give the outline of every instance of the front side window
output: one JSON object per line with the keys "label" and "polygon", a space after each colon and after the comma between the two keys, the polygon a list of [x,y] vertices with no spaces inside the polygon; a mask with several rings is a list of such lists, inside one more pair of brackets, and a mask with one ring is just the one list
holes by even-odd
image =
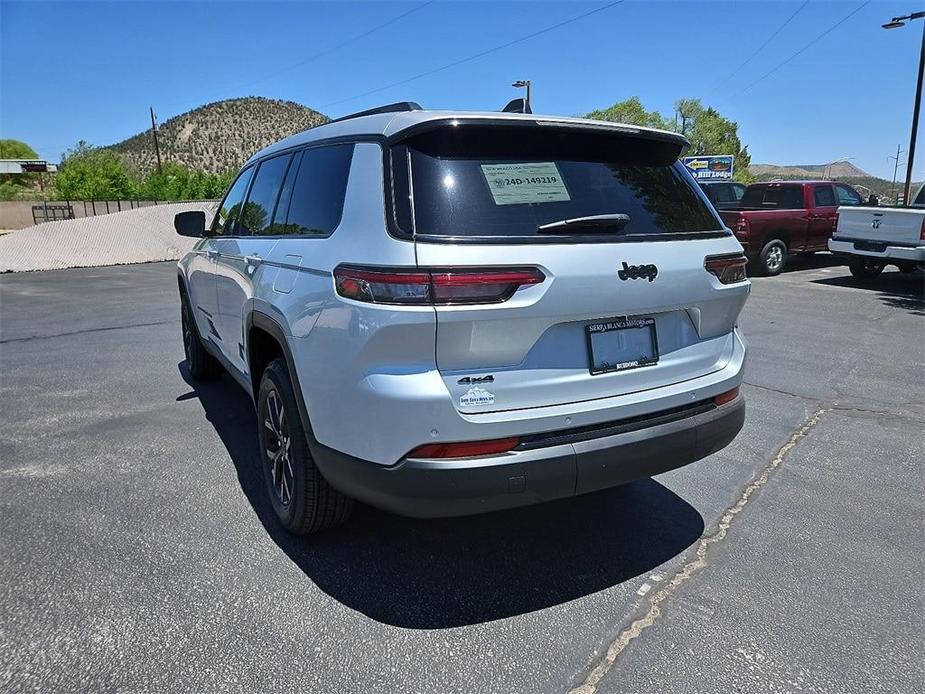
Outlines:
{"label": "front side window", "polygon": [[863,204],[860,195],[850,188],[846,186],[837,184],[835,187],[836,194],[839,205],[852,206],[859,206]]}
{"label": "front side window", "polygon": [[325,237],[333,233],[341,219],[354,146],[349,144],[310,148],[303,152],[301,162],[293,183],[288,210],[285,223],[277,224],[276,234],[293,234]]}
{"label": "front side window", "polygon": [[254,177],[254,181],[241,215],[238,235],[266,235],[272,233],[272,222],[278,196],[292,156],[288,154],[266,160],[261,163]]}
{"label": "front side window", "polygon": [[[626,215],[618,237],[626,239],[665,234],[722,231],[722,224],[701,195],[699,187],[676,160],[677,152],[670,143],[619,135],[522,127],[468,126],[464,128],[443,128],[417,137],[393,149],[393,170],[398,172],[395,197],[398,225],[408,230],[412,217],[407,200],[413,199],[413,231],[417,236],[506,238],[542,240],[581,232],[563,231],[562,220],[608,215]],[[614,242],[616,235],[596,233],[586,225],[584,241]],[[410,160],[410,177],[399,170],[401,165]],[[413,191],[403,191],[409,180]]]}
{"label": "front side window", "polygon": [[232,236],[236,234],[237,224],[244,198],[253,173],[253,167],[249,167],[240,173],[238,177],[234,182],[220,205],[212,224],[211,235],[220,236]]}
{"label": "front side window", "polygon": [[822,207],[835,206],[835,196],[831,186],[825,185],[827,186],[817,186],[814,190],[814,202],[817,207]]}

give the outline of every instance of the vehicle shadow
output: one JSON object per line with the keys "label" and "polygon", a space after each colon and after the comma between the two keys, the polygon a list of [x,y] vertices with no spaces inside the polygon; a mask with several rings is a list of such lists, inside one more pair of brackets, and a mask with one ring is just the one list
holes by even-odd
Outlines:
{"label": "vehicle shadow", "polygon": [[830,253],[821,252],[810,254],[793,254],[789,255],[782,274],[788,273],[836,266],[845,264],[843,259],[837,257]]}
{"label": "vehicle shadow", "polygon": [[271,538],[320,589],[343,604],[380,622],[411,629],[440,629],[481,623],[552,607],[617,585],[649,572],[686,549],[700,537],[705,525],[697,509],[651,478],[604,492],[532,507],[463,518],[427,520],[403,518],[359,504],[346,525],[313,537],[293,537],[279,526],[268,501],[259,464],[253,405],[245,393],[227,377],[215,382],[198,383],[189,378],[185,363],[179,364],[181,375],[194,390],[177,398],[197,397],[228,451],[246,498]]}
{"label": "vehicle shadow", "polygon": [[914,315],[925,315],[925,276],[921,273],[904,273],[888,268],[878,277],[870,279],[861,279],[853,277],[846,268],[845,275],[812,280],[814,284],[862,289],[877,292],[877,298],[886,305],[908,311]]}

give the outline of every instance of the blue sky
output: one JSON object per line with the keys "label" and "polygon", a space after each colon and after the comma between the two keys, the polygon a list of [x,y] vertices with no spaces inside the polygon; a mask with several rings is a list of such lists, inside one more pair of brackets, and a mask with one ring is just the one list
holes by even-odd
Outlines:
{"label": "blue sky", "polygon": [[[698,97],[740,123],[740,136],[749,145],[753,163],[820,163],[846,157],[870,173],[890,178],[897,143],[907,149],[922,21],[888,32],[879,26],[891,17],[922,9],[925,3],[893,0],[810,1],[761,52],[742,65],[801,5],[802,1],[680,2],[629,0],[559,28],[448,69],[377,93],[358,96],[542,30],[609,2],[432,2],[345,46],[339,45],[424,3],[406,2],[113,2],[0,2],[0,136],[27,140],[43,157],[53,160],[80,138],[99,145],[114,143],[148,127],[148,105],[153,105],[161,121],[207,102],[238,96],[256,95],[294,100],[334,116],[396,100],[414,100],[431,108],[497,109],[518,93],[509,84],[518,78],[533,80],[535,112],[575,115],[636,95],[649,107],[668,113],[678,97]],[[788,62],[779,66],[859,6],[857,13]],[[914,177],[925,178],[925,152],[920,141]]]}

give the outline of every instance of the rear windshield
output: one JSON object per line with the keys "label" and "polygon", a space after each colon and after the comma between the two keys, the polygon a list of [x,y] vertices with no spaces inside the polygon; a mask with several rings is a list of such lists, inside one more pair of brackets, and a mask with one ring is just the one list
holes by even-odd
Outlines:
{"label": "rear windshield", "polygon": [[[613,233],[598,233],[586,227],[565,232],[538,231],[540,226],[567,219],[596,215],[621,214],[630,217],[619,233],[619,238],[685,233],[717,232],[724,229],[697,185],[676,160],[679,144],[612,135],[543,132],[543,128],[467,128],[442,129],[394,149],[395,171],[406,163],[411,172],[413,209],[397,209],[399,225],[421,236],[514,238],[532,237],[538,239],[585,236],[584,240],[618,241]],[[407,184],[398,171],[396,187]],[[397,194],[396,200],[408,200],[408,196]]]}
{"label": "rear windshield", "polygon": [[783,186],[777,187],[757,186],[759,187],[749,186],[741,199],[741,207],[776,209],[803,209],[803,189],[799,186]]}

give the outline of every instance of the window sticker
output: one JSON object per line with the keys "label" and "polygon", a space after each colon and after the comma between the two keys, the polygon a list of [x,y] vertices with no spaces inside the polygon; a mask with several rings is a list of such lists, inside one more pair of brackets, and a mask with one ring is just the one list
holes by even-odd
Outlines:
{"label": "window sticker", "polygon": [[500,205],[568,201],[570,197],[555,162],[531,162],[527,163],[481,164],[481,169],[491,192],[495,204]]}

